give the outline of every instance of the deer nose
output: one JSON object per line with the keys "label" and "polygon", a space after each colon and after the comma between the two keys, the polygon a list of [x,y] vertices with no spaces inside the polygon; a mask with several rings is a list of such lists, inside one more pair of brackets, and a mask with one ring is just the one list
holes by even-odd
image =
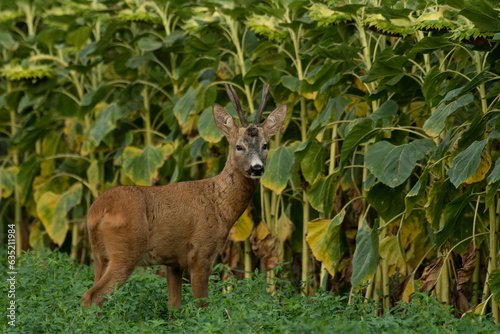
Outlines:
{"label": "deer nose", "polygon": [[258,164],[254,165],[251,167],[253,173],[254,172],[258,172],[262,173],[264,168],[263,167],[261,164]]}

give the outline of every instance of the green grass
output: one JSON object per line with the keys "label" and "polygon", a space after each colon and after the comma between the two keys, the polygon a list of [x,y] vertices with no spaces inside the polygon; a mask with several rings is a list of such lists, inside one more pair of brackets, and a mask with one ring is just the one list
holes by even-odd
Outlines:
{"label": "green grass", "polygon": [[[6,321],[6,313],[8,283],[4,274],[1,282],[2,290],[1,300],[2,312],[0,331],[23,333],[161,333],[165,332],[198,333],[254,333],[379,333],[489,333],[500,330],[489,318],[469,318],[457,319],[452,314],[452,310],[423,294],[416,294],[411,304],[399,304],[388,314],[378,318],[373,315],[376,303],[363,301],[358,295],[349,306],[346,297],[336,297],[328,293],[318,291],[314,297],[301,297],[287,281],[276,279],[280,289],[272,296],[266,292],[267,284],[265,274],[256,274],[250,279],[223,283],[219,278],[224,268],[220,265],[216,267],[210,281],[209,307],[196,308],[189,284],[185,284],[183,290],[183,305],[180,311],[169,312],[167,306],[167,287],[165,279],[154,274],[152,269],[137,269],[129,281],[104,304],[101,316],[96,306],[86,309],[81,306],[81,296],[93,283],[93,267],[82,267],[70,259],[65,253],[46,251],[42,253],[27,252],[17,261],[21,263],[16,278],[16,327],[9,326]],[[1,269],[3,274],[7,273],[5,254],[1,254]]]}

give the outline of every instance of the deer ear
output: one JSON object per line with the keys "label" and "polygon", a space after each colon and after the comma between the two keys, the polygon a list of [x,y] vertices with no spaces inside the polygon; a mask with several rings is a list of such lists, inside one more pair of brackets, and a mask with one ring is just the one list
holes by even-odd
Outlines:
{"label": "deer ear", "polygon": [[233,119],[233,118],[223,107],[216,103],[213,106],[213,113],[216,125],[223,135],[229,138],[229,137],[233,130],[238,128]]}
{"label": "deer ear", "polygon": [[286,118],[288,109],[287,104],[283,104],[279,106],[270,114],[262,125],[262,127],[268,139],[274,135],[279,131],[280,131]]}

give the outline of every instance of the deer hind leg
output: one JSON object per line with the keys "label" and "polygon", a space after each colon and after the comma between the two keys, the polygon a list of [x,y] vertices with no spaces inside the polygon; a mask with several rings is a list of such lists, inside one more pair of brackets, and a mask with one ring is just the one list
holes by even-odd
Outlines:
{"label": "deer hind leg", "polygon": [[170,308],[171,309],[175,307],[178,309],[182,302],[182,277],[183,273],[182,269],[173,267],[167,266],[166,277],[167,281],[168,293],[168,300]]}
{"label": "deer hind leg", "polygon": [[[124,228],[112,226],[101,225],[98,240],[94,240],[95,245],[106,246],[100,248],[97,254],[95,262],[95,285],[85,293],[82,300],[82,304],[87,307],[94,303],[101,307],[105,301],[104,296],[112,294],[116,285],[121,286],[126,282],[133,272],[144,252],[146,247],[146,238],[144,233],[137,232]],[[103,236],[108,236],[105,244],[103,241]]]}

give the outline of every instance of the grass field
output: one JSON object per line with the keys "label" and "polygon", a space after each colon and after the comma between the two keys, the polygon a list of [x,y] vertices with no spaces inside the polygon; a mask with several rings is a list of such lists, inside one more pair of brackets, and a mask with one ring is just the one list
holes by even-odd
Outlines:
{"label": "grass field", "polygon": [[[468,316],[456,318],[450,308],[423,294],[415,294],[411,304],[401,303],[381,317],[373,316],[377,305],[356,296],[349,305],[346,296],[334,296],[330,293],[317,291],[313,297],[303,297],[284,279],[276,278],[279,288],[272,296],[266,292],[267,284],[265,275],[256,273],[251,279],[227,282],[222,282],[219,277],[224,268],[220,265],[216,267],[210,281],[209,307],[196,308],[189,284],[184,285],[181,311],[170,312],[167,307],[167,285],[165,279],[153,273],[153,269],[137,269],[131,279],[104,304],[101,315],[96,306],[86,309],[81,306],[81,296],[93,284],[93,268],[79,265],[63,253],[56,251],[46,251],[42,253],[26,253],[20,258],[15,283],[15,328],[5,322],[10,284],[6,278],[2,279],[2,319],[0,331],[20,333],[145,333],[179,332],[184,333],[333,333],[489,333],[500,330],[489,317],[483,318]],[[6,261],[2,261],[1,273],[7,273]]]}

